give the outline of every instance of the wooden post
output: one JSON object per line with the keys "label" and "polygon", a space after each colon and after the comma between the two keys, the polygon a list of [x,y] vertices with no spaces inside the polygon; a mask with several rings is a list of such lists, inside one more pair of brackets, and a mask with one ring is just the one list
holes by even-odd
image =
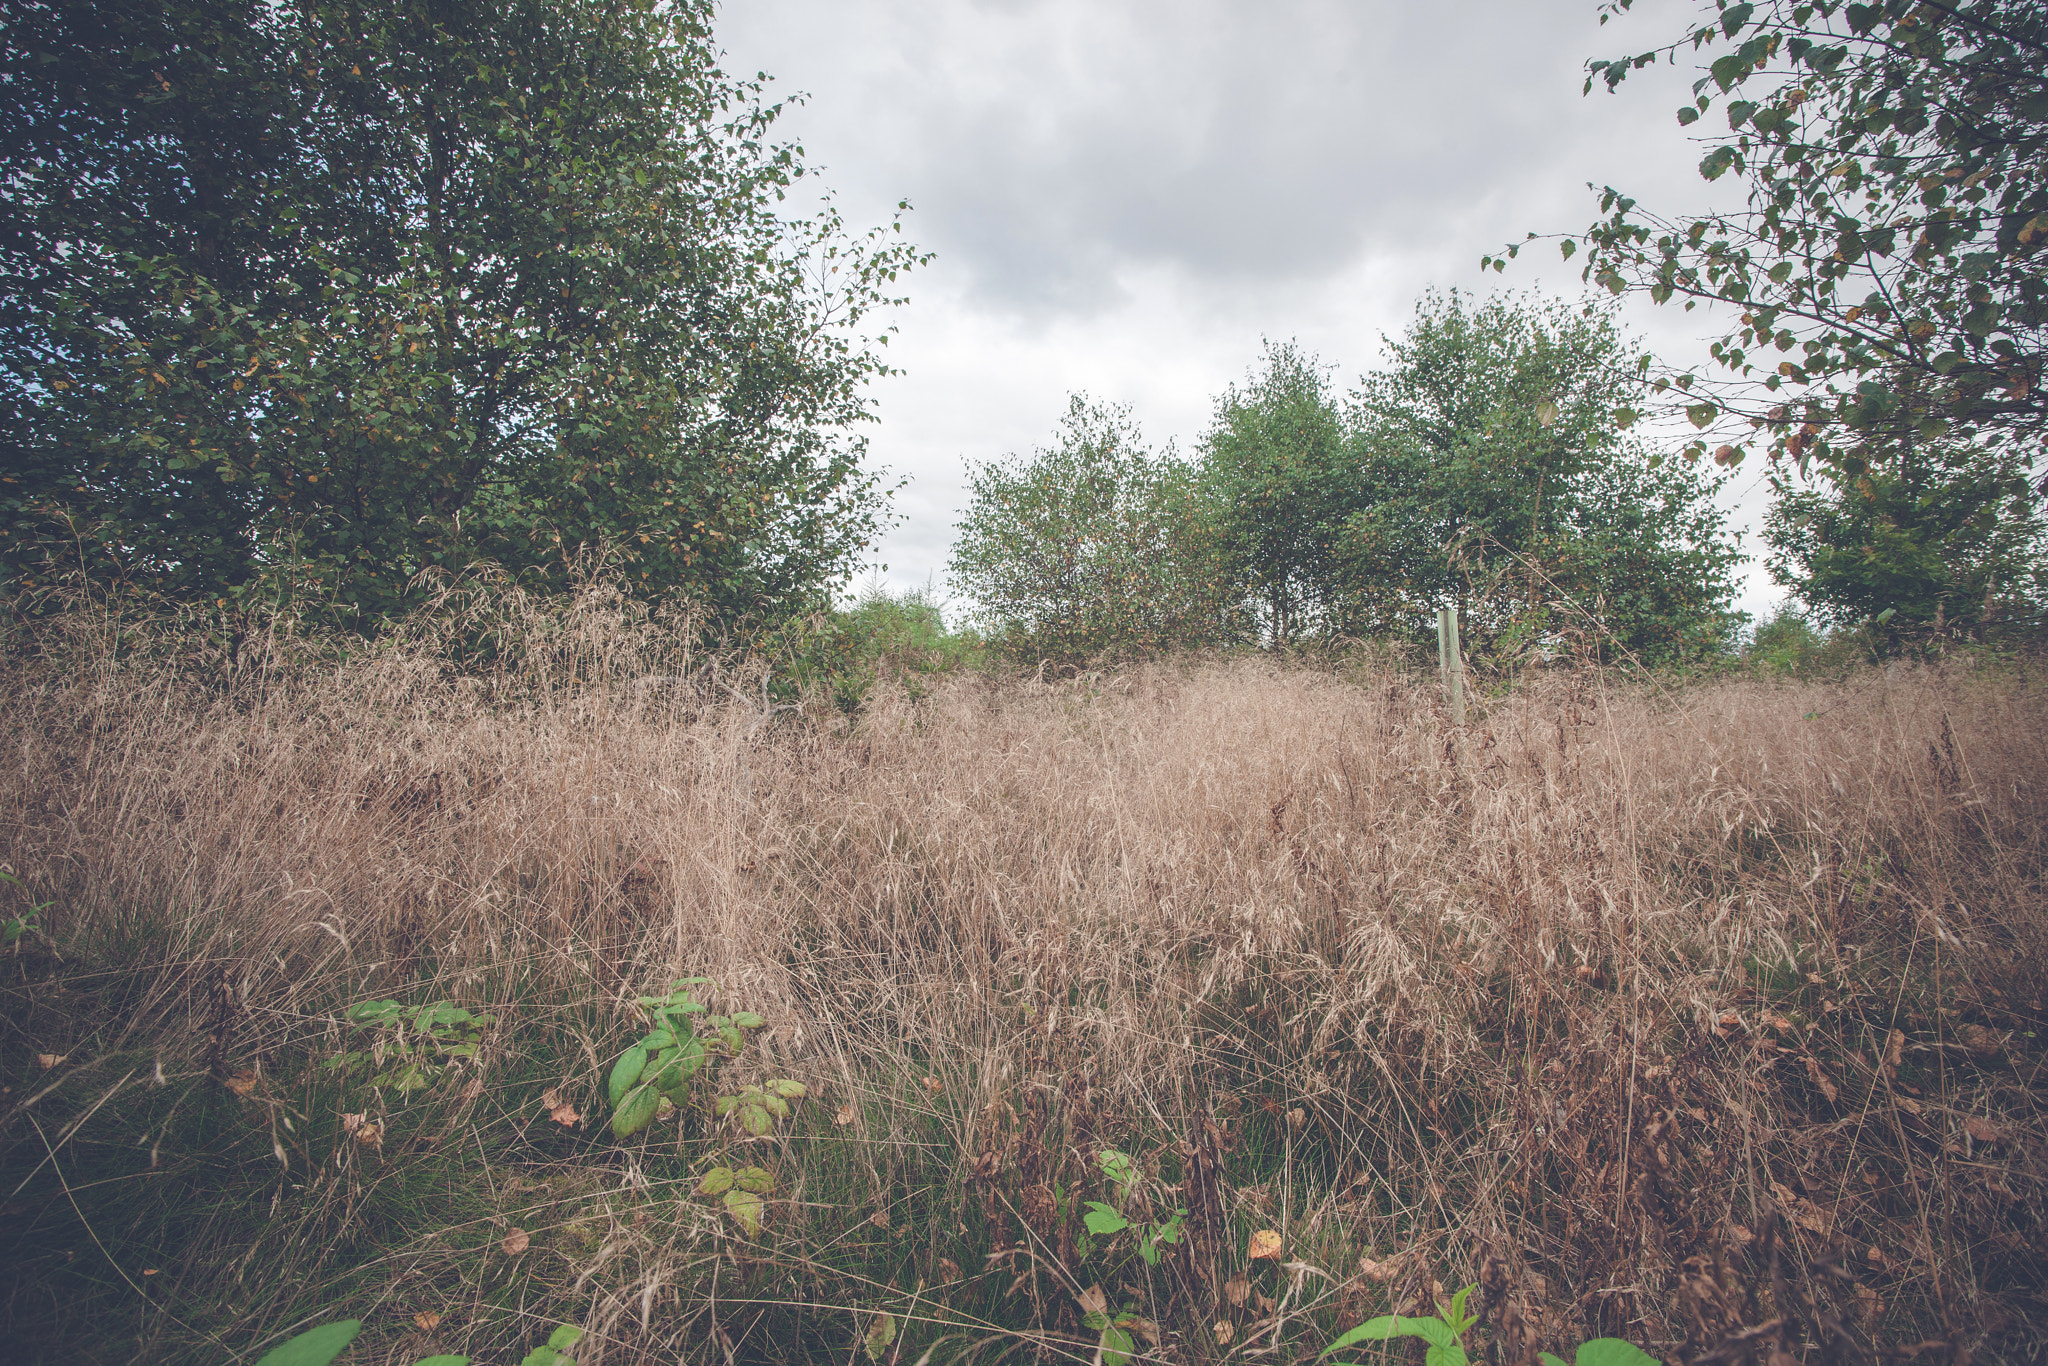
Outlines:
{"label": "wooden post", "polygon": [[1462,657],[1456,607],[1446,606],[1439,609],[1438,619],[1440,666],[1446,688],[1452,724],[1462,726],[1465,722]]}

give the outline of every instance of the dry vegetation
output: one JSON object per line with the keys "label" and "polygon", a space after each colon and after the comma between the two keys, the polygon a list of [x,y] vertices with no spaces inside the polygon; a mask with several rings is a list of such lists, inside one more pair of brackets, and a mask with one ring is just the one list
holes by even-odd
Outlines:
{"label": "dry vegetation", "polygon": [[[432,1349],[507,1361],[562,1319],[590,1329],[582,1363],[853,1360],[877,1310],[897,1317],[899,1360],[1089,1360],[1076,1297],[1093,1286],[1158,1325],[1157,1360],[1307,1360],[1341,1327],[1479,1281],[1474,1351],[1503,1366],[1611,1333],[1669,1360],[1860,1359],[1914,1345],[1931,1361],[2038,1361],[2047,1321],[2041,1006],[2048,983],[2048,708],[2023,669],[1897,668],[1816,684],[1735,679],[1668,690],[1564,671],[1483,703],[1460,748],[1424,677],[1378,657],[1309,670],[1254,660],[1150,666],[1053,683],[956,674],[921,693],[881,685],[857,717],[774,705],[758,663],[677,648],[675,624],[636,619],[600,592],[556,612],[485,592],[372,649],[266,635],[227,658],[197,636],[76,611],[17,632],[6,661],[0,856],[48,911],[0,976],[3,1323],[20,1360],[228,1362],[326,1316],[369,1321],[351,1361],[408,1362]],[[750,1241],[690,1190],[717,1126],[695,1110],[622,1144],[603,1129],[603,1070],[642,1026],[631,997],[694,973],[771,1024],[733,1076],[790,1075],[815,1088],[785,1133],[753,1150],[781,1182],[762,1237]],[[451,1001],[496,1015],[481,1055],[411,1095],[349,1082],[319,1063],[349,1045],[340,1011],[371,997]],[[1151,1268],[1122,1240],[1082,1249],[1079,1202],[1111,1199],[1094,1156],[1108,1146],[1140,1159],[1127,1214],[1188,1208],[1191,1237]],[[1246,1259],[1259,1229],[1281,1234],[1279,1259]]]}

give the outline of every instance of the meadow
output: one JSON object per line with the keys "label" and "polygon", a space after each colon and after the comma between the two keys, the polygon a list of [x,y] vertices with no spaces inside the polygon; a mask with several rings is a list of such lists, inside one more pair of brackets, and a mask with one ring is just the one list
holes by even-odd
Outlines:
{"label": "meadow", "polygon": [[[1666,1361],[2039,1361],[2048,1332],[2044,998],[2048,993],[2048,701],[2027,658],[1863,667],[1820,679],[1741,669],[1683,682],[1561,666],[1483,688],[1462,731],[1448,724],[1432,667],[1393,651],[1150,660],[1086,671],[945,669],[885,656],[852,696],[594,588],[555,606],[482,584],[370,643],[271,626],[238,634],[86,604],[12,623],[0,674],[0,915],[21,931],[0,964],[0,1353],[11,1361],[233,1363],[333,1317],[365,1321],[347,1362],[408,1363],[435,1351],[510,1363],[564,1322],[584,1328],[579,1363],[1099,1361],[1108,1318],[1142,1360],[1301,1362],[1368,1315],[1428,1312],[1471,1283],[1473,1358],[1513,1366],[1615,1335]],[[645,1128],[615,1136],[609,1075],[679,979],[735,1035]],[[734,1204],[712,1170],[758,1171],[759,1200]],[[803,1088],[786,1113],[745,1104],[778,1080]]]}

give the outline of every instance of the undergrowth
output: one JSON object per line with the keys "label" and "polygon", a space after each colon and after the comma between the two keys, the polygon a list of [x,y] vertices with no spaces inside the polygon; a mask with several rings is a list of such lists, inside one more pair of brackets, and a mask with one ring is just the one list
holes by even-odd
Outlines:
{"label": "undergrowth", "polygon": [[[0,1325],[11,1361],[246,1362],[319,1322],[361,1319],[348,1362],[409,1363],[436,1352],[511,1363],[574,1323],[581,1366],[640,1361],[1306,1360],[1369,1318],[1430,1315],[1469,1282],[1473,1358],[1513,1366],[1617,1337],[1671,1362],[1820,1358],[2038,1362],[2043,1338],[2044,789],[2048,728],[2039,691],[2015,668],[1896,666],[1826,682],[1727,678],[1674,690],[1562,669],[1480,702],[1463,733],[1391,655],[1288,669],[1254,659],[1156,664],[1053,682],[947,670],[870,673],[854,704],[771,659],[715,650],[598,587],[553,607],[477,581],[405,630],[370,644],[74,609],[16,626],[3,661],[0,918],[23,924],[0,963]],[[680,1025],[717,1034],[682,1078]]]}

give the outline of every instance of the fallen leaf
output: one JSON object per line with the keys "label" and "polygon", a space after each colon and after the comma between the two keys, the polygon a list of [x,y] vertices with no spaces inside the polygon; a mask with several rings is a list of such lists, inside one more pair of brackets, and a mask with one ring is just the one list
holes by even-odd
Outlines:
{"label": "fallen leaf", "polygon": [[1261,1316],[1270,1316],[1277,1307],[1277,1302],[1262,1292],[1255,1292],[1255,1300]]}
{"label": "fallen leaf", "polygon": [[1217,1320],[1213,1326],[1213,1331],[1216,1342],[1220,1346],[1228,1345],[1234,1339],[1234,1328],[1228,1320]]}
{"label": "fallen leaf", "polygon": [[566,1102],[554,1105],[550,1109],[549,1116],[552,1121],[565,1127],[573,1127],[580,1123],[581,1117],[578,1111],[571,1105]]}
{"label": "fallen leaf", "polygon": [[866,1354],[871,1362],[880,1362],[884,1353],[896,1338],[896,1323],[892,1316],[886,1313],[880,1313],[875,1316],[864,1336],[863,1346]]}
{"label": "fallen leaf", "polygon": [[1233,1307],[1241,1307],[1249,1298],[1251,1289],[1249,1280],[1241,1275],[1226,1282],[1224,1294]]}
{"label": "fallen leaf", "polygon": [[228,1089],[240,1096],[248,1096],[252,1094],[258,1079],[255,1072],[246,1070],[230,1075],[224,1083]]}
{"label": "fallen leaf", "polygon": [[936,1076],[928,1076],[922,1079],[926,1089],[933,1094],[937,1094],[943,1090],[943,1083]]}
{"label": "fallen leaf", "polygon": [[530,1236],[525,1230],[514,1229],[501,1240],[501,1249],[508,1255],[517,1256],[527,1250],[531,1241]]}
{"label": "fallen leaf", "polygon": [[1081,1293],[1076,1299],[1084,1314],[1094,1313],[1107,1315],[1108,1301],[1106,1293],[1100,1284],[1096,1284]]}
{"label": "fallen leaf", "polygon": [[1880,1247],[1873,1245],[1868,1248],[1865,1256],[1872,1266],[1881,1270],[1885,1268],[1887,1260]]}
{"label": "fallen leaf", "polygon": [[483,1094],[484,1086],[481,1078],[474,1078],[466,1084],[460,1093],[459,1098],[465,1101],[471,1101],[477,1099]]}
{"label": "fallen leaf", "polygon": [[358,1126],[354,1131],[354,1139],[361,1147],[379,1147],[383,1136],[382,1125],[373,1121],[368,1121]]}
{"label": "fallen leaf", "polygon": [[1998,1141],[2006,1135],[2003,1128],[1987,1120],[1973,1116],[1963,1119],[1963,1129],[1974,1141],[1986,1143]]}
{"label": "fallen leaf", "polygon": [[1399,1268],[1397,1259],[1393,1257],[1382,1260],[1375,1260],[1369,1257],[1360,1257],[1359,1270],[1361,1274],[1374,1281],[1384,1283],[1390,1281],[1397,1275]]}
{"label": "fallen leaf", "polygon": [[1286,1116],[1287,1122],[1290,1128],[1299,1131],[1305,1126],[1306,1118],[1304,1109],[1297,1107],[1287,1111]]}
{"label": "fallen leaf", "polygon": [[962,1274],[960,1266],[952,1258],[940,1258],[936,1265],[936,1271],[941,1283],[948,1283],[959,1280]]}
{"label": "fallen leaf", "polygon": [[1117,1325],[1145,1339],[1148,1345],[1155,1348],[1159,1346],[1161,1341],[1161,1331],[1156,1323],[1148,1319],[1134,1315],[1124,1314],[1116,1320]]}
{"label": "fallen leaf", "polygon": [[1781,1015],[1773,1013],[1767,1013],[1764,1017],[1764,1023],[1774,1030],[1781,1032],[1791,1032],[1795,1027],[1791,1020]]}
{"label": "fallen leaf", "polygon": [[855,1107],[850,1101],[840,1105],[834,1115],[834,1124],[841,1127],[850,1126],[854,1122],[856,1115]]}
{"label": "fallen leaf", "polygon": [[159,1270],[155,1268],[144,1268],[141,1274],[146,1277],[154,1276],[159,1274]]}
{"label": "fallen leaf", "polygon": [[1922,1112],[1922,1106],[1916,1101],[1907,1097],[1895,1097],[1895,1102],[1898,1108],[1912,1115],[1919,1116]]}
{"label": "fallen leaf", "polygon": [[1816,1059],[1809,1055],[1805,1059],[1805,1066],[1809,1077],[1822,1092],[1829,1103],[1834,1103],[1838,1096],[1838,1089],[1836,1085],[1821,1068]]}
{"label": "fallen leaf", "polygon": [[341,1119],[344,1132],[352,1134],[360,1128],[367,1118],[367,1113],[342,1113]]}
{"label": "fallen leaf", "polygon": [[2003,1051],[2007,1036],[1995,1030],[1977,1024],[1964,1024],[1960,1030],[1960,1036],[1965,1046],[1973,1056],[1981,1060],[1995,1059]]}
{"label": "fallen leaf", "polygon": [[36,1063],[41,1070],[51,1070],[62,1064],[69,1055],[36,1054]]}
{"label": "fallen leaf", "polygon": [[1255,1232],[1250,1239],[1247,1255],[1249,1259],[1279,1259],[1282,1249],[1282,1239],[1277,1231],[1268,1229]]}
{"label": "fallen leaf", "polygon": [[437,1328],[441,1321],[441,1315],[432,1311],[420,1311],[413,1316],[413,1321],[417,1327],[426,1332],[431,1332]]}

